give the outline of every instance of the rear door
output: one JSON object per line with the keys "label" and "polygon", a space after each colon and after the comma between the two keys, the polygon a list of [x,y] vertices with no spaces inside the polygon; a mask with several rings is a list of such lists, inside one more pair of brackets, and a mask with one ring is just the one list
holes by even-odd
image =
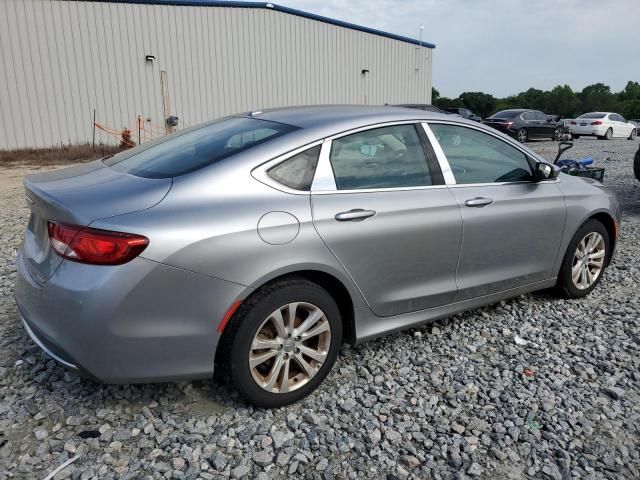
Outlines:
{"label": "rear door", "polygon": [[463,240],[457,272],[458,293],[456,302],[494,293],[552,278],[554,266],[563,235],[566,211],[564,197],[555,181],[532,182],[532,171],[526,154],[511,143],[478,129],[441,123],[429,123],[432,141],[437,142],[445,158],[440,162],[449,165],[452,177],[446,180],[460,207],[463,220]]}
{"label": "rear door", "polygon": [[524,122],[523,128],[526,128],[529,138],[537,137],[541,135],[541,129],[535,113],[534,111],[528,111],[521,114],[521,117]]}
{"label": "rear door", "polygon": [[390,316],[451,303],[456,295],[455,271],[462,238],[462,219],[454,195],[444,184],[435,154],[424,149],[426,138],[416,124],[395,124],[358,130],[328,140],[324,143],[312,189],[311,201],[314,225],[327,246],[342,264],[362,292],[373,312],[379,316]]}

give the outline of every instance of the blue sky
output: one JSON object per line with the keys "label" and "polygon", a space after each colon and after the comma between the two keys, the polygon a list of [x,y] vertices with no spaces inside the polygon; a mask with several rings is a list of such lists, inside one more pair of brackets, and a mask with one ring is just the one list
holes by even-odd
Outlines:
{"label": "blue sky", "polygon": [[640,81],[640,0],[320,0],[275,0],[278,4],[415,38],[419,38],[420,24],[424,24],[423,39],[436,44],[433,69],[433,83],[442,95],[455,97],[464,91],[483,91],[499,97],[517,93],[530,87],[549,89],[558,84],[569,84],[575,91],[595,82],[605,82],[615,91],[622,89],[628,80]]}

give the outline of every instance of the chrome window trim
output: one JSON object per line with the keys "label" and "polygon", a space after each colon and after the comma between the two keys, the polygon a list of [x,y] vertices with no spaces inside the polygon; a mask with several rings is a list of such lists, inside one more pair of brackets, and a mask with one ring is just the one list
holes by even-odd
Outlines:
{"label": "chrome window trim", "polygon": [[[297,190],[280,183],[271,178],[267,173],[269,169],[288,159],[316,146],[323,144],[323,140],[318,140],[293,150],[287,153],[274,158],[254,168],[251,172],[251,176],[262,183],[275,189],[287,193],[301,195],[310,195],[310,190]],[[316,170],[316,175],[319,166],[320,158]],[[314,176],[314,183],[315,181],[315,174]]]}
{"label": "chrome window trim", "polygon": [[[478,127],[464,123],[452,121],[434,120],[429,120],[424,122],[425,129],[440,163],[440,157],[438,150],[442,153],[443,161],[446,165],[448,170],[453,177],[453,173],[447,158],[430,128],[428,124],[440,124],[463,127],[479,131],[495,138],[513,147],[525,155],[541,163],[552,164],[536,154],[525,150],[517,143],[507,136],[502,136]],[[560,183],[559,177],[551,180],[533,181],[495,182],[473,183],[458,184],[454,179],[450,185],[445,175],[445,181],[449,186],[456,187],[467,187],[478,186],[501,185],[527,184],[550,183]],[[445,170],[441,162],[441,167],[444,176]]]}
{"label": "chrome window trim", "polygon": [[[415,119],[413,120],[407,120],[384,122],[357,128],[335,134],[326,138],[323,145],[311,190],[312,194],[346,194],[363,193],[388,192],[418,190],[441,188],[446,188],[447,185],[430,185],[407,187],[396,187],[380,188],[339,190],[336,185],[334,173],[330,160],[330,153],[333,140],[363,131],[399,125],[413,125],[419,128],[419,126],[425,119]],[[425,151],[425,158],[427,154]]]}

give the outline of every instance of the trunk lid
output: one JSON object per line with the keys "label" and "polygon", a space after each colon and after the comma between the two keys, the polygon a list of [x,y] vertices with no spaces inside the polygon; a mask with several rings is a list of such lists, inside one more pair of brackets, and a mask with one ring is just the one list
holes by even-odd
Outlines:
{"label": "trunk lid", "polygon": [[106,166],[100,160],[90,163],[54,171],[30,175],[25,178],[24,183],[26,200],[31,212],[23,243],[24,258],[27,269],[34,279],[42,285],[51,276],[62,261],[61,257],[54,252],[50,245],[47,224],[47,220],[86,226],[96,220],[150,208],[157,204],[166,196],[172,185],[172,179],[150,179],[134,176],[116,171]]}

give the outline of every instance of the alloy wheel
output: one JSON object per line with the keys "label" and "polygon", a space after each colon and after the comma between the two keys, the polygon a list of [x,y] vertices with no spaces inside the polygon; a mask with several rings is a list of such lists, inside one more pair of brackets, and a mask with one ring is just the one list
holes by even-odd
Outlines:
{"label": "alloy wheel", "polygon": [[327,357],[331,344],[331,329],[329,321],[323,311],[315,305],[304,302],[295,302],[282,306],[270,314],[259,327],[251,344],[248,361],[253,379],[262,388],[272,393],[289,393],[307,384],[321,368]]}
{"label": "alloy wheel", "polygon": [[603,236],[597,232],[591,232],[584,237],[578,245],[574,255],[571,273],[573,282],[576,288],[580,290],[584,290],[590,287],[598,279],[602,272],[606,253],[606,245]]}
{"label": "alloy wheel", "polygon": [[517,134],[517,138],[520,143],[525,143],[528,135],[526,130],[524,129],[520,129]]}

